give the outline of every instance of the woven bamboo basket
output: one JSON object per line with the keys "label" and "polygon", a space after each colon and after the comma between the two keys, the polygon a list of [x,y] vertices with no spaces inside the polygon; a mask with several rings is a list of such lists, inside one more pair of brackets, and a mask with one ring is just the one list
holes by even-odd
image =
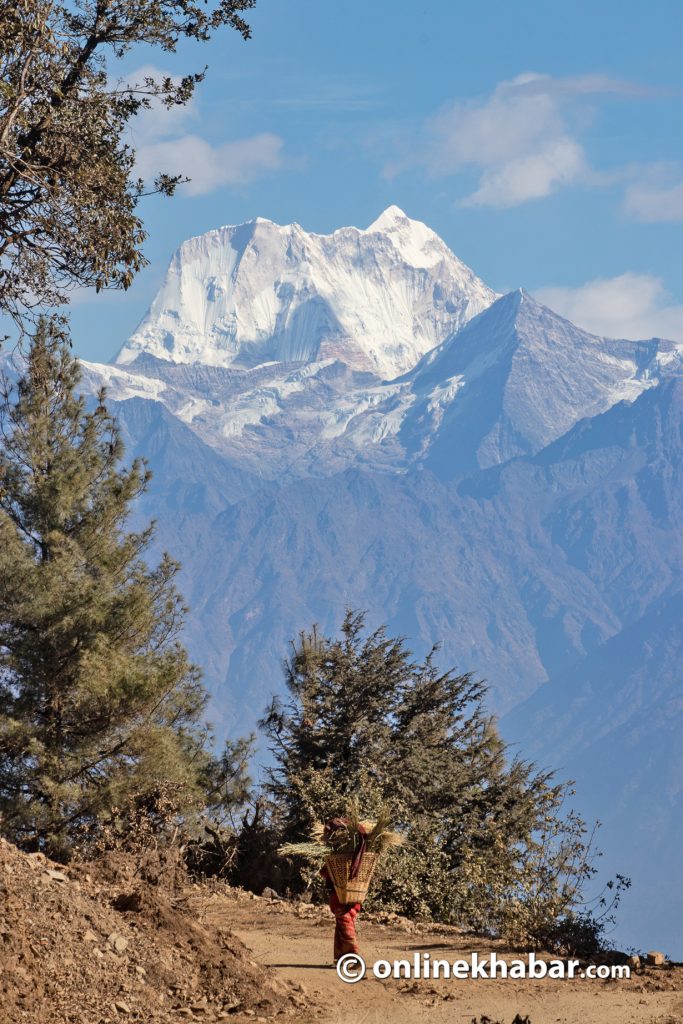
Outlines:
{"label": "woven bamboo basket", "polygon": [[378,854],[365,851],[363,856],[357,876],[352,879],[348,878],[352,860],[351,855],[343,854],[332,854],[326,859],[325,863],[336,892],[338,898],[341,903],[362,903],[367,896],[368,890],[378,862]]}

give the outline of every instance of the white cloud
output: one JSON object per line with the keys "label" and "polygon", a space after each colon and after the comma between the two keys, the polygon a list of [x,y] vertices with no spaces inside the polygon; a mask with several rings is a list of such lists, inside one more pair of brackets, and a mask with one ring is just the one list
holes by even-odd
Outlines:
{"label": "white cloud", "polygon": [[[263,133],[250,137],[213,144],[204,138],[187,130],[200,118],[194,95],[186,105],[167,108],[157,100],[153,100],[150,108],[141,110],[131,125],[131,141],[136,153],[136,172],[149,183],[161,172],[188,177],[191,181],[179,187],[188,195],[202,195],[224,186],[237,186],[247,184],[263,174],[280,168],[283,164],[283,141],[277,134]],[[142,82],[145,77],[164,78],[168,73],[150,65],[142,67],[130,75],[128,82]],[[181,76],[171,76],[177,84]]]}
{"label": "white cloud", "polygon": [[635,184],[629,187],[626,191],[624,202],[624,211],[636,220],[647,223],[668,222],[683,222],[683,182],[671,185],[660,185],[647,183]]}
{"label": "white cloud", "polygon": [[661,279],[653,275],[628,272],[613,278],[593,280],[579,287],[549,287],[537,289],[534,294],[537,299],[584,329],[596,334],[614,338],[642,339],[660,337],[683,342],[683,305],[672,301]]}
{"label": "white cloud", "polygon": [[423,164],[432,178],[447,176],[471,167],[479,172],[478,186],[463,204],[509,207],[552,194],[560,188],[581,181],[596,181],[597,177],[590,170],[573,122],[577,119],[579,98],[602,94],[625,95],[650,95],[653,90],[598,74],[562,78],[529,72],[498,84],[489,96],[456,100],[427,122],[419,156],[386,168],[389,176],[412,164]]}
{"label": "white cloud", "polygon": [[[431,120],[428,126],[435,136],[435,151],[431,158],[438,156],[441,162],[431,169],[447,172],[458,169],[464,162],[483,165],[499,163],[524,154],[541,139],[562,133],[563,127],[555,99],[543,89],[539,92],[538,87],[544,85],[545,78],[535,75],[521,75],[512,81],[500,83],[489,97],[484,99],[456,101]],[[534,86],[533,93],[527,90],[530,85]]]}
{"label": "white cloud", "polygon": [[534,152],[508,160],[499,167],[485,170],[476,191],[464,201],[464,205],[485,205],[499,207],[507,207],[517,205],[531,199],[548,196],[560,187],[577,179],[587,169],[582,147],[565,135],[539,146]]}
{"label": "white cloud", "polygon": [[525,76],[519,76],[515,81],[521,91],[532,93],[537,91],[558,96],[573,96],[607,94],[622,96],[653,97],[666,94],[665,90],[659,89],[622,79],[615,79],[603,74],[597,73],[561,78],[553,78],[549,75],[545,75],[529,73]]}
{"label": "white cloud", "polygon": [[142,146],[137,151],[136,166],[142,177],[148,180],[161,170],[173,175],[180,174],[190,178],[190,182],[180,187],[189,195],[203,195],[225,185],[243,185],[270,171],[276,170],[282,166],[282,138],[268,132],[248,138],[227,142],[214,146],[201,137],[191,134]]}

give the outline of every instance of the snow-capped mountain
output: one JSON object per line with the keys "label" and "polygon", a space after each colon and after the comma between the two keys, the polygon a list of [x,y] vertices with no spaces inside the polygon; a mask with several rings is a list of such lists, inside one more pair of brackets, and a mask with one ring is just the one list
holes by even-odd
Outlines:
{"label": "snow-capped mountain", "polygon": [[449,476],[473,467],[486,468],[522,454],[534,453],[569,430],[581,418],[601,413],[618,401],[631,399],[679,369],[683,346],[656,340],[638,342],[600,338],[581,330],[519,290],[498,299],[422,357],[407,373],[390,381],[355,368],[354,347],[325,359],[269,361],[251,368],[179,363],[157,358],[154,344],[130,363],[87,367],[92,383],[105,383],[113,400],[141,397],[160,401],[206,443],[238,467],[256,472],[262,480],[288,476],[327,475],[356,464],[399,473],[423,461]]}
{"label": "snow-capped mountain", "polygon": [[629,840],[635,821],[675,886],[675,852],[680,848],[680,773],[663,769],[662,751],[683,750],[683,712],[680,704],[683,582],[683,345],[659,339],[631,341],[602,338],[579,329],[519,290],[499,298],[458,260],[432,231],[392,207],[367,229],[345,228],[325,237],[261,220],[212,232],[181,245],[148,315],[112,365],[84,364],[86,390],[106,384],[131,454],[147,456],[155,477],[138,514],[158,520],[158,545],[183,561],[183,591],[191,608],[187,640],[192,656],[204,666],[219,731],[251,729],[270,694],[281,686],[280,667],[289,639],[314,622],[333,633],[347,607],[368,609],[368,622],[408,636],[419,654],[442,641],[441,661],[487,678],[508,739],[546,764],[579,778],[578,805],[603,820],[604,865],[635,877],[627,943],[675,946],[682,907],[654,881],[650,863]]}
{"label": "snow-capped mountain", "polygon": [[170,362],[248,368],[269,362],[311,362],[339,358],[347,365],[389,379],[410,369],[420,357],[494,300],[495,294],[461,263],[433,231],[392,205],[366,231],[348,226],[329,235],[309,234],[297,224],[281,226],[259,217],[243,225],[223,227],[184,242],[173,256],[162,287],[145,319],[118,355],[116,363],[126,366],[142,352]]}

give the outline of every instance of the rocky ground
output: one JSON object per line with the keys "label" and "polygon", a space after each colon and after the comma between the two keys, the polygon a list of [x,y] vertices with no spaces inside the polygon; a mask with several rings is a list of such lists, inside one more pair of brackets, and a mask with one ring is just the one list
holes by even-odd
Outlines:
{"label": "rocky ground", "polygon": [[110,858],[96,866],[74,864],[66,868],[49,861],[41,854],[27,855],[0,839],[0,1024],[109,1024],[116,1021],[162,1024],[191,1019],[207,1021],[262,1020],[300,1010],[302,995],[253,958],[248,949],[229,931],[228,922],[206,924],[199,921],[189,902],[198,890],[172,878],[173,864],[164,878],[148,871],[143,878],[129,858]]}

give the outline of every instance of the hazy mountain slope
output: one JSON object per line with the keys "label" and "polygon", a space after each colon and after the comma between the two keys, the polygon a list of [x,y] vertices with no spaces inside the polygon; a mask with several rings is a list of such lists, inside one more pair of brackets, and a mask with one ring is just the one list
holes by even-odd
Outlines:
{"label": "hazy mountain slope", "polygon": [[564,668],[556,668],[549,682],[503,719],[504,732],[544,763],[559,766],[577,781],[577,801],[582,810],[606,823],[599,840],[611,868],[633,877],[634,889],[620,914],[621,932],[649,945],[668,943],[680,952],[680,921],[683,910],[683,731],[683,444],[683,381],[677,380],[651,390],[631,405],[625,403],[580,426],[538,458],[546,472],[575,480],[571,494],[547,517],[547,530],[573,566],[598,582],[600,591],[623,625],[616,635]]}
{"label": "hazy mountain slope", "polygon": [[246,472],[232,468],[159,402],[149,402],[139,398],[133,398],[121,403],[110,403],[122,433],[128,455],[144,457],[154,475],[154,505],[162,502],[169,512],[178,515],[200,516],[209,521],[228,505],[240,500],[259,486],[259,482]]}
{"label": "hazy mountain slope", "polygon": [[534,453],[567,432],[579,419],[605,411],[622,399],[633,399],[672,370],[677,350],[669,343],[656,340],[637,342],[600,338],[581,330],[519,290],[503,297],[423,358],[408,376],[415,399],[398,435],[408,449],[420,446],[429,465],[448,476],[498,464],[520,455]]}
{"label": "hazy mountain slope", "polygon": [[[524,603],[528,576],[544,578],[549,573],[543,559],[534,559],[520,587],[515,579],[517,560],[524,557],[510,531],[500,531],[496,510],[463,497],[427,472],[405,476],[389,476],[352,470],[321,480],[308,479],[259,492],[216,518],[198,551],[193,550],[188,593],[197,625],[192,633],[221,651],[221,661],[212,664],[212,682],[222,708],[229,708],[244,727],[279,682],[279,665],[290,639],[312,622],[334,631],[348,606],[367,608],[371,622],[388,622],[393,629],[406,633],[422,651],[443,638],[445,659],[490,676],[500,703],[511,704],[547,678]],[[587,605],[604,636],[618,627],[578,572],[557,583],[563,601],[579,615]]]}
{"label": "hazy mountain slope", "polygon": [[659,946],[680,953],[680,923],[683,912],[683,863],[679,852],[683,849],[683,703],[681,696],[683,653],[683,592],[662,599],[637,622],[632,622],[615,637],[558,675],[503,720],[503,733],[520,741],[523,749],[544,764],[551,764],[576,781],[576,804],[584,815],[604,822],[597,838],[608,870],[631,877],[634,884],[619,913],[620,934],[645,948]]}

